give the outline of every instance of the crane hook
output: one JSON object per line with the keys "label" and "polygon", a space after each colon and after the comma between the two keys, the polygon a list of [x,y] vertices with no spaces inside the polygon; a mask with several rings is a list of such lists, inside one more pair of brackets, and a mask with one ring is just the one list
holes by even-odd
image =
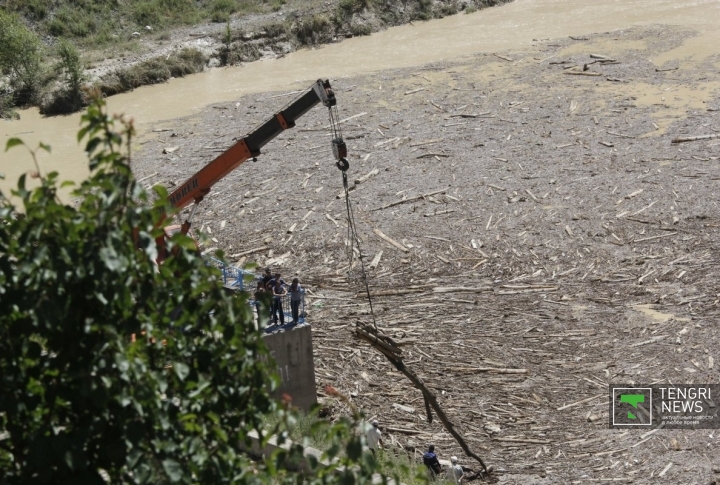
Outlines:
{"label": "crane hook", "polygon": [[344,158],[340,158],[336,163],[337,167],[343,172],[346,172],[349,168],[349,164],[348,160]]}

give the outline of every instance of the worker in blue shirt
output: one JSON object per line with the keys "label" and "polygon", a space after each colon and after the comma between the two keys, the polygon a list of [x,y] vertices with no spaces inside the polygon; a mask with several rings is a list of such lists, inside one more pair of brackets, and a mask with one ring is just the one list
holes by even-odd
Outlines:
{"label": "worker in blue shirt", "polygon": [[437,457],[434,451],[435,449],[434,445],[430,444],[428,448],[428,451],[423,454],[423,463],[428,469],[430,473],[432,480],[435,480],[437,476],[441,473],[441,466]]}

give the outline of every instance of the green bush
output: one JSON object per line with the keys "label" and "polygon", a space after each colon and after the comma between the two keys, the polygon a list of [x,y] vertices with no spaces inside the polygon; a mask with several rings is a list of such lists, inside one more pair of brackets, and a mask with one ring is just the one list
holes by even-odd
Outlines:
{"label": "green bush", "polygon": [[433,18],[432,5],[433,7],[433,0],[418,0],[414,18],[420,20],[429,20]]}
{"label": "green bush", "polygon": [[344,20],[349,19],[355,13],[356,9],[356,0],[340,0],[337,5],[337,11],[338,17]]}
{"label": "green bush", "polygon": [[95,15],[90,11],[83,8],[75,8],[68,5],[62,5],[55,13],[54,17],[48,21],[46,27],[51,34],[58,37],[87,37],[97,32],[98,26]]}
{"label": "green bush", "polygon": [[103,94],[112,95],[132,90],[140,86],[164,82],[173,77],[182,77],[186,75],[203,71],[208,58],[197,49],[186,48],[167,57],[152,58],[129,68],[114,72],[104,77],[99,83],[99,87]]}
{"label": "green bush", "polygon": [[327,41],[332,38],[333,32],[333,25],[325,15],[315,15],[306,19],[298,21],[293,32],[300,44],[309,45],[320,43]]}
{"label": "green bush", "polygon": [[69,91],[79,94],[83,79],[83,69],[79,52],[75,46],[70,41],[62,40],[59,45],[58,52],[61,62],[60,62],[65,78],[66,86]]}
{"label": "green bush", "polygon": [[0,91],[0,119],[9,120],[16,119],[20,117],[14,109],[14,103],[12,95],[9,93]]}
{"label": "green bush", "polygon": [[449,3],[441,3],[440,6],[439,11],[437,16],[441,18],[445,16],[449,16],[457,14],[459,10],[457,3],[453,1]]}
{"label": "green bush", "polygon": [[275,38],[287,34],[288,30],[287,24],[283,22],[270,22],[262,25],[262,30],[266,32],[269,38]]}
{"label": "green bush", "polygon": [[0,10],[0,72],[9,79],[9,86],[16,103],[23,104],[31,102],[38,92],[40,87],[41,67],[43,59],[43,49],[37,36],[21,23],[16,15]]}
{"label": "green bush", "polygon": [[212,22],[228,22],[231,14],[235,13],[238,9],[238,4],[237,0],[213,0],[209,8]]}
{"label": "green bush", "polygon": [[372,27],[368,24],[352,23],[350,27],[350,31],[352,35],[357,36],[364,36],[372,34]]}
{"label": "green bush", "polygon": [[77,111],[85,105],[81,89],[84,79],[84,74],[82,65],[80,55],[76,47],[70,42],[66,40],[61,40],[58,47],[59,66],[62,73],[64,85],[61,89],[52,94],[49,99],[42,102],[40,108],[41,113],[48,115],[65,114]]}
{"label": "green bush", "polygon": [[268,4],[269,4],[270,9],[275,12],[281,10],[282,6],[286,4],[286,0],[263,0],[263,3]]}
{"label": "green bush", "polygon": [[227,22],[225,30],[222,41],[223,41],[223,45],[219,51],[219,55],[220,65],[223,66],[231,65],[231,49],[232,45],[233,37],[229,21]]}
{"label": "green bush", "polygon": [[47,16],[54,2],[53,0],[23,0],[8,5],[8,8],[24,14],[34,20],[42,20]]}
{"label": "green bush", "polygon": [[193,0],[139,0],[132,3],[132,16],[136,23],[141,26],[149,25],[153,27],[175,26],[176,25],[191,24],[200,19],[200,12]]}

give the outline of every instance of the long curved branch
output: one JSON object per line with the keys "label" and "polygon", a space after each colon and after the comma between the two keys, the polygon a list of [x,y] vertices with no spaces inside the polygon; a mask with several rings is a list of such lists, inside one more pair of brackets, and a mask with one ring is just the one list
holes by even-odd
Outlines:
{"label": "long curved branch", "polygon": [[379,334],[379,331],[370,326],[363,326],[358,322],[356,329],[356,334],[360,337],[367,341],[375,348],[382,353],[397,370],[403,373],[413,384],[417,388],[422,392],[425,403],[426,412],[428,416],[428,421],[432,422],[431,408],[433,409],[446,429],[453,437],[467,455],[477,460],[480,464],[486,474],[489,473],[488,469],[481,458],[471,450],[462,436],[455,428],[454,424],[444,412],[439,404],[435,395],[414,372],[407,368],[403,360],[402,351],[389,337]]}

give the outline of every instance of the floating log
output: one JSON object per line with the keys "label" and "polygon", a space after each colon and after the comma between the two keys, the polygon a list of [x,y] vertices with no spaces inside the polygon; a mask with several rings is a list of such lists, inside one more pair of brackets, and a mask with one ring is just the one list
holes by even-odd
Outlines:
{"label": "floating log", "polygon": [[370,210],[373,211],[382,210],[391,207],[405,203],[414,201],[418,200],[434,195],[446,192],[446,189],[439,190],[428,193],[394,202],[381,207],[376,208]]}
{"label": "floating log", "polygon": [[672,141],[673,144],[696,141],[709,140],[713,139],[720,138],[720,134],[712,134],[708,135],[703,135],[686,137],[682,137],[674,138]]}
{"label": "floating log", "polygon": [[600,73],[588,71],[566,71],[563,73],[569,75],[590,76],[601,76],[602,74]]}
{"label": "floating log", "polygon": [[394,240],[386,235],[381,231],[378,229],[373,229],[373,232],[379,237],[393,246],[404,252],[409,252],[410,250],[406,247],[400,243]]}

